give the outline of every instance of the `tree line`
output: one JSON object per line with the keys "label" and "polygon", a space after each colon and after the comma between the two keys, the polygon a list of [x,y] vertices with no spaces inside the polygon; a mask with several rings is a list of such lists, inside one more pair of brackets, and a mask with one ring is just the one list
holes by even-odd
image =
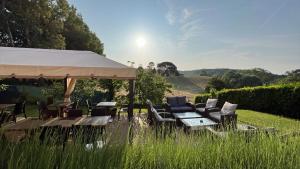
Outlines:
{"label": "tree line", "polygon": [[38,48],[63,49],[76,50],[87,50],[102,54],[104,49],[103,44],[93,31],[92,32],[83,20],[81,15],[77,12],[75,7],[69,5],[67,0],[1,0],[0,21],[0,46],[15,47]]}

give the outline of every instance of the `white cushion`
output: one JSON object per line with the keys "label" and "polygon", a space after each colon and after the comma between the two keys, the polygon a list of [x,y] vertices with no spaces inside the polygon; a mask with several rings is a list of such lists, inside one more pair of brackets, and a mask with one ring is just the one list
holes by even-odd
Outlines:
{"label": "white cushion", "polygon": [[232,104],[228,102],[225,102],[221,110],[221,113],[224,114],[228,115],[229,114],[234,114],[236,109],[238,105],[236,104]]}
{"label": "white cushion", "polygon": [[216,106],[218,99],[208,99],[206,103],[206,107],[205,105],[206,108],[211,108],[216,107]]}

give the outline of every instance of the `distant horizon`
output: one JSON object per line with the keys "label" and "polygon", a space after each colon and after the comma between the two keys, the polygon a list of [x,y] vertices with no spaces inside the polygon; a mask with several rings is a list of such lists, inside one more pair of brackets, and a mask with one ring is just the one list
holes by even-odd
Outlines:
{"label": "distant horizon", "polygon": [[[178,71],[195,71],[205,69],[211,69],[209,70],[218,69],[223,69],[238,70],[248,70],[258,68],[260,67],[256,67],[254,68],[240,68],[242,69],[238,68],[203,68],[188,70],[182,70],[178,69]],[[260,68],[266,70],[273,74],[278,75],[284,75],[287,71],[291,71],[292,70],[288,70],[281,74],[275,73],[266,69],[262,68]]]}
{"label": "distant horizon", "polygon": [[147,0],[134,0],[123,2],[113,0],[109,1],[103,1],[91,0],[88,2],[81,0],[68,0],[68,2],[76,7],[89,27],[101,40],[104,44],[104,52],[107,57],[125,64],[129,61],[134,61],[136,66],[141,64],[145,66],[152,61],[156,63],[167,61],[173,62],[181,70],[191,70],[203,68],[224,67],[228,67],[234,69],[248,69],[258,67],[263,68],[276,74],[283,74],[288,71],[300,68],[300,1],[294,0],[263,0],[241,1],[237,0],[227,1],[205,0],[200,1],[160,0],[149,1]]}

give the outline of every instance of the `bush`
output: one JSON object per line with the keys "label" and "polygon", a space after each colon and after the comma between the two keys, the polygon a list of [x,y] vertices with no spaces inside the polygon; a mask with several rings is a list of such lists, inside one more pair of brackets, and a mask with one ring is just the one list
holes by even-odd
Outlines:
{"label": "bush", "polygon": [[[247,109],[265,112],[267,113],[300,119],[300,83],[289,84],[268,86],[251,87],[236,89],[228,89],[222,90],[216,93],[216,97],[219,99],[218,106],[220,107],[227,101],[238,104],[238,107],[242,109]],[[204,102],[213,95],[210,94],[203,94],[195,97],[195,103]]]}

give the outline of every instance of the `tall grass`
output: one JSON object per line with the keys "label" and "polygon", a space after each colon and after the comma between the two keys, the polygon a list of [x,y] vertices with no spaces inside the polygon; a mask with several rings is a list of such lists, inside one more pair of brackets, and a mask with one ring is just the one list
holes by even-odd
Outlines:
{"label": "tall grass", "polygon": [[0,142],[0,169],[26,168],[30,169],[35,168],[49,169],[60,168],[70,168],[74,169],[78,168],[126,168],[131,169],[146,168],[185,168],[190,169],[195,168],[262,168],[266,169],[287,168],[300,168],[300,139],[291,138],[283,139],[277,136],[271,136],[260,133],[251,136],[242,134],[230,133],[228,137],[222,138],[213,135],[209,133],[197,133],[188,135],[180,132],[174,133],[164,138],[157,137],[153,131],[145,130],[147,131],[140,131],[134,135],[133,139],[130,143],[118,144],[108,142],[104,147],[88,150],[80,141],[69,143],[64,147],[60,145],[41,143],[37,137],[28,140],[21,143],[9,143],[2,139]]}

